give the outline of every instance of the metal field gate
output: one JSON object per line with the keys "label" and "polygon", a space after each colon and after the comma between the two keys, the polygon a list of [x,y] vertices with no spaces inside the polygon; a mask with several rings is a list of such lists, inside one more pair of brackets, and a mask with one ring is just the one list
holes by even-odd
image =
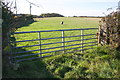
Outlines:
{"label": "metal field gate", "polygon": [[8,34],[16,38],[12,42],[10,39],[9,43],[11,47],[11,60],[14,62],[19,62],[29,60],[37,59],[50,56],[61,54],[70,53],[78,51],[83,53],[86,49],[87,50],[94,48],[95,45],[97,45],[96,30],[99,28],[84,28],[80,29],[71,29],[55,30],[36,31],[17,32],[11,33],[13,34]]}

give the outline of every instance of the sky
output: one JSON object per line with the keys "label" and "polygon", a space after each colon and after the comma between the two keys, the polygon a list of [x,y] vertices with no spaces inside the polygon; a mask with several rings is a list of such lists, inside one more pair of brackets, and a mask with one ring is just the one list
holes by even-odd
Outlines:
{"label": "sky", "polygon": [[[20,13],[28,14],[30,13],[30,6],[29,1],[30,2],[34,3],[35,5],[32,5],[32,11],[31,13],[34,15],[39,15],[43,13],[57,13],[61,14],[65,16],[104,16],[111,12],[111,11],[115,11],[118,5],[118,3],[120,0],[28,0],[29,2],[28,2],[25,0],[16,0],[17,4],[17,11],[18,15]],[[16,1],[14,0],[4,0],[7,1],[15,3],[14,2]],[[111,9],[110,9],[107,11],[108,8],[113,8]],[[37,7],[38,5],[40,7]],[[14,4],[12,5],[14,6]],[[35,6],[36,4],[37,6]],[[15,14],[15,11],[14,12]]]}

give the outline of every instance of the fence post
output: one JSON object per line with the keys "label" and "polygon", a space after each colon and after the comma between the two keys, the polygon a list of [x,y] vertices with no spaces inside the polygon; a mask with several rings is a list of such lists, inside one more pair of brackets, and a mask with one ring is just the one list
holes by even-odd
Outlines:
{"label": "fence post", "polygon": [[[42,53],[42,49],[41,42],[41,34],[42,33],[38,32],[38,36],[40,48],[40,53]],[[39,56],[42,56],[42,54],[39,54]]]}
{"label": "fence post", "polygon": [[62,46],[63,50],[63,53],[65,53],[65,40],[64,35],[64,31],[62,31],[62,44],[63,48]]}
{"label": "fence post", "polygon": [[81,45],[82,43],[81,48],[82,46],[81,53],[85,52],[84,51],[83,49],[84,37],[84,30],[81,30]]}

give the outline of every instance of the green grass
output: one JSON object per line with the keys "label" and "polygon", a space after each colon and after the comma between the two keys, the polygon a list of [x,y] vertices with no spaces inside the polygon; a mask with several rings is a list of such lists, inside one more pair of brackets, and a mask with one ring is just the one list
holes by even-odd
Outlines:
{"label": "green grass", "polygon": [[[79,52],[77,52],[66,54],[62,54],[54,56],[41,59],[33,60],[18,63],[16,63],[20,65],[17,70],[12,70],[18,66],[14,65],[9,65],[6,58],[4,59],[3,60],[3,78],[51,78],[66,79],[71,78],[69,79],[88,78],[91,80],[97,80],[103,78],[113,78],[115,79],[120,78],[119,69],[120,71],[120,52],[110,48],[109,46],[102,46],[98,47],[94,47],[94,49],[87,51],[83,53]],[[24,27],[18,29],[17,32],[26,31],[33,31],[48,30],[65,29],[84,28],[96,28],[98,25],[99,18],[95,19],[97,18],[44,18],[28,26],[24,26]],[[22,35],[15,35],[15,36],[18,42],[20,40],[37,39],[37,35],[35,34],[26,34]],[[42,33],[42,38],[55,37],[60,37],[60,34],[62,33],[54,33],[50,32],[52,33]],[[16,44],[16,46],[22,46],[33,45],[38,44],[38,41],[33,41],[35,42],[29,42],[21,43]],[[30,48],[24,48],[16,49],[16,51],[25,51],[33,49],[33,50],[38,48],[40,47],[32,47]],[[70,36],[74,34],[77,35],[81,33],[78,31],[75,32],[71,31],[73,32],[68,32],[64,35],[69,36]],[[46,43],[55,42],[56,40],[46,40],[41,43]],[[61,44],[56,44],[58,45],[43,46],[44,48],[48,47],[61,46]],[[33,52],[29,53],[22,53],[18,55],[23,55],[28,54],[39,53],[37,52]],[[62,26],[60,24],[60,22],[63,21],[66,23]],[[88,32],[84,32],[87,33],[96,33],[96,31],[90,31]],[[69,38],[65,40],[72,40],[77,38]],[[32,57],[38,57],[38,55],[34,55],[36,56],[29,56]],[[57,40],[58,41],[62,41],[58,39]],[[79,40],[81,38],[79,37],[78,37]],[[74,44],[77,43],[76,41]],[[89,40],[92,41],[94,40]],[[65,44],[68,45],[70,44]]]}
{"label": "green grass", "polygon": [[110,78],[114,79],[119,80],[120,76],[119,72],[120,68],[120,52],[113,49],[109,49],[111,48],[107,46],[101,46],[93,49],[84,53],[77,52],[75,53],[67,54],[63,54],[46,58],[40,59],[34,62],[29,61],[25,62],[21,62],[19,67],[17,70],[13,70],[13,66],[9,66],[8,64],[5,64],[6,59],[4,59],[3,64],[4,62],[3,69],[3,78],[52,78],[65,79],[69,79],[74,78],[72,79],[88,78],[91,80],[99,80],[103,79],[105,80]]}
{"label": "green grass", "polygon": [[[99,18],[76,18],[70,17],[72,18],[68,17],[70,18],[64,17],[56,17],[54,18],[42,18],[36,22],[33,23],[28,26],[25,26],[18,29],[17,30],[16,32],[31,31],[36,31],[49,30],[53,30],[68,29],[72,29],[89,28],[97,28],[99,24],[98,21],[101,19]],[[27,33],[25,34],[16,34],[14,35],[17,41],[26,40],[38,39],[38,33]],[[41,38],[48,38],[57,37],[61,37],[62,32],[44,32],[42,33],[41,34]],[[16,46],[23,46],[36,45],[40,42],[38,41],[32,41],[28,42],[25,42],[17,43]],[[70,36],[81,35],[81,31],[66,31],[65,34],[65,36]],[[52,39],[48,40],[42,40],[42,44],[49,43],[57,42],[61,42],[63,40],[59,39]],[[62,44],[60,43],[57,44],[45,45],[42,46],[42,49],[53,47],[62,46]],[[83,32],[85,33],[83,34],[96,34],[97,30],[87,30]],[[39,46],[34,46],[36,47],[21,48],[28,51],[29,50],[34,50],[39,49]],[[72,38],[66,38],[65,41],[75,40],[79,40],[82,38],[80,37],[74,37]],[[77,42],[73,42],[65,43],[65,45],[79,44],[82,42],[78,41],[75,41]],[[43,50],[42,52],[52,51],[57,50],[61,50],[61,48],[57,48],[55,49]],[[97,36],[90,36],[88,37],[88,36],[83,38],[86,38],[84,39],[89,38],[94,38]],[[66,48],[66,49],[75,47],[79,47],[80,45],[75,46],[67,47]],[[89,42],[94,41],[96,40],[88,40],[86,41],[83,42]],[[43,54],[42,56],[46,55],[50,55],[52,53],[46,53],[48,54]],[[62,25],[59,23],[62,21],[64,21],[64,24]],[[33,51],[35,52],[31,52],[34,53],[38,53],[41,51]],[[31,54],[29,53],[23,53],[19,55],[26,54]],[[20,50],[18,49],[14,50],[17,52]],[[79,49],[81,48],[77,48]],[[60,51],[59,53],[61,53]]]}
{"label": "green grass", "polygon": [[108,49],[110,48],[105,46],[103,47],[102,45],[101,47],[97,47],[92,50],[89,51],[84,53],[84,54],[79,52],[70,54],[65,54],[53,57],[48,58],[44,58],[46,59],[44,60],[47,65],[47,69],[56,76],[61,79],[68,78],[94,78],[91,80],[98,78],[120,78],[120,76],[119,71],[120,67],[118,66],[120,61],[118,57],[117,59],[117,56],[120,52],[113,49]]}
{"label": "green grass", "polygon": [[[22,31],[36,31],[47,30],[51,30],[66,29],[74,29],[78,28],[76,29],[81,28],[91,28],[89,27],[94,28],[98,27],[98,20],[99,22],[100,18],[76,18],[70,17],[72,18],[67,17],[69,18],[65,17],[55,17],[51,18],[41,18],[40,20],[36,20],[39,21],[32,24],[28,25],[30,26],[25,26],[21,28],[18,29],[17,32]],[[62,21],[64,21],[64,25],[60,25],[61,20]]]}

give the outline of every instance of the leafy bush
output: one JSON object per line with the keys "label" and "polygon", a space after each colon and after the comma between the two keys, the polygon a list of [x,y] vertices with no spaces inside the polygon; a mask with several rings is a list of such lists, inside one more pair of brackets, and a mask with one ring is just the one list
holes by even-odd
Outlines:
{"label": "leafy bush", "polygon": [[7,38],[7,36],[8,38],[7,33],[12,30],[10,25],[12,24],[12,20],[14,19],[13,12],[11,11],[9,6],[7,5],[11,4],[7,2],[5,3],[6,2],[1,2],[2,8],[2,17],[3,21],[2,26],[2,40],[3,46],[1,47],[5,48],[7,45],[8,40]]}

